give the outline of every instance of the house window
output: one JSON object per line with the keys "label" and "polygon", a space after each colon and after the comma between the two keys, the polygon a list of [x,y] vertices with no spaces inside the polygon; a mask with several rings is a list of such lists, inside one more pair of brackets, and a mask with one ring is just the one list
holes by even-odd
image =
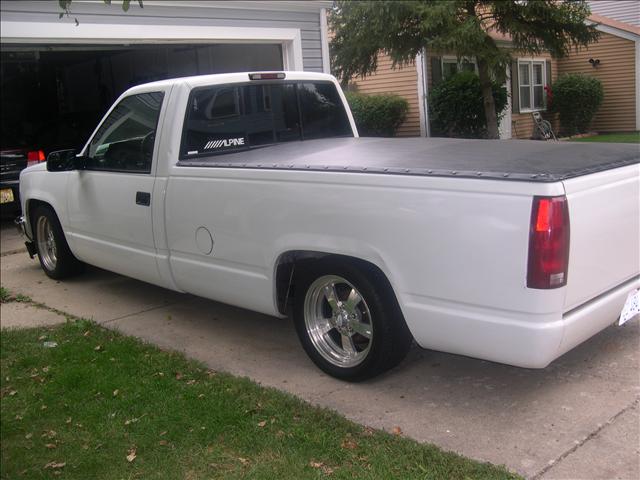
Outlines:
{"label": "house window", "polygon": [[459,60],[455,57],[442,57],[442,75],[443,79],[449,78],[458,72],[467,71],[476,72],[476,65],[474,60],[464,58]]}
{"label": "house window", "polygon": [[535,61],[537,60],[527,61],[518,60],[518,67],[519,94],[520,104],[520,111],[532,111],[545,109],[545,102],[544,87],[546,86],[545,61]]}

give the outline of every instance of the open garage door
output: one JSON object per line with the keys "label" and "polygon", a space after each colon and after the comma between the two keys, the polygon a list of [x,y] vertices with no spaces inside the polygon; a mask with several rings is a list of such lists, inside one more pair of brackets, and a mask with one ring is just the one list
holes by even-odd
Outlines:
{"label": "open garage door", "polygon": [[283,70],[283,57],[282,44],[247,44],[179,44],[157,45],[21,45],[3,44],[1,55],[1,149],[17,148],[41,149],[47,152],[55,149],[81,147],[99,120],[117,97],[129,87],[142,83],[169,78],[194,75],[244,71]]}

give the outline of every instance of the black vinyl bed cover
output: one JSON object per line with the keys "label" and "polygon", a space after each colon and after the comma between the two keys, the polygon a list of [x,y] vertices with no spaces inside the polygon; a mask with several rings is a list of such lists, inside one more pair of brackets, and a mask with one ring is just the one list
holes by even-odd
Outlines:
{"label": "black vinyl bed cover", "polygon": [[520,140],[474,140],[439,138],[348,138],[342,137],[290,142],[237,151],[218,152],[213,155],[200,155],[195,158],[183,158],[178,162],[178,166],[321,171],[449,177],[480,178],[535,182],[555,182],[597,172],[640,163],[640,145],[633,144],[592,143]]}

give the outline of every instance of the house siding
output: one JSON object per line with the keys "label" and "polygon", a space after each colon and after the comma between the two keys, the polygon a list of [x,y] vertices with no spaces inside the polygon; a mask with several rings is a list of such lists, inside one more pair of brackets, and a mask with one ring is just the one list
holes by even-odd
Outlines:
{"label": "house siding", "polygon": [[320,8],[310,8],[306,11],[273,10],[250,8],[245,9],[221,7],[217,5],[207,6],[191,6],[187,3],[183,5],[172,2],[165,5],[145,1],[144,8],[140,9],[136,2],[132,2],[129,11],[124,13],[118,4],[107,6],[101,2],[89,3],[75,0],[71,5],[71,18],[58,19],[60,11],[57,1],[11,1],[3,0],[0,4],[0,11],[3,21],[49,22],[56,21],[69,23],[69,28],[74,28],[74,18],[83,23],[133,25],[137,24],[156,25],[242,27],[283,28],[300,28],[304,70],[309,71],[322,72],[322,54],[320,26]]}
{"label": "house siding", "polygon": [[640,26],[640,5],[637,0],[599,0],[595,1],[591,0],[589,4],[592,13],[601,15],[636,26]]}
{"label": "house siding", "polygon": [[[592,130],[601,132],[632,131],[636,130],[636,95],[635,60],[635,42],[606,33],[602,33],[598,42],[580,50],[559,61],[559,74],[578,73],[587,75],[598,79],[602,82],[604,90],[604,100],[592,123]],[[595,68],[587,61],[591,58],[596,58],[600,60],[599,66]]]}
{"label": "house siding", "polygon": [[420,136],[420,117],[418,101],[418,91],[417,87],[418,77],[415,64],[411,64],[403,67],[392,68],[392,61],[387,55],[381,54],[378,57],[378,67],[375,73],[364,78],[360,77],[353,79],[351,84],[355,86],[358,92],[369,94],[391,93],[399,95],[407,100],[409,107],[406,119],[400,126],[396,134],[398,136]]}

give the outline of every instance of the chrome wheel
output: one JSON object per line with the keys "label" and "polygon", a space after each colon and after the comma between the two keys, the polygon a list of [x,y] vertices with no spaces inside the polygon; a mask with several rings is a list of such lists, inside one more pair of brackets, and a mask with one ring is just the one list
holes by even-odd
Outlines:
{"label": "chrome wheel", "polygon": [[371,347],[373,336],[373,328],[370,310],[361,294],[352,284],[342,277],[331,275],[327,275],[319,278],[312,283],[307,291],[304,302],[304,321],[308,335],[316,350],[322,357],[335,366],[346,368],[357,366],[365,360]]}
{"label": "chrome wheel", "polygon": [[57,263],[57,248],[53,230],[50,220],[45,215],[38,217],[37,224],[37,241],[38,253],[43,264],[47,270],[51,271],[55,270]]}

